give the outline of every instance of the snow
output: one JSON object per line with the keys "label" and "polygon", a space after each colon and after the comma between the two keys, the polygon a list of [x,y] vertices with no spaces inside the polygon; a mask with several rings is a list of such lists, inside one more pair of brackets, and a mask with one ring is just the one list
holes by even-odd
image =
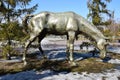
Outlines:
{"label": "snow", "polygon": [[108,50],[111,52],[114,52],[120,54],[120,47],[114,47],[110,46],[109,48],[108,46]]}
{"label": "snow", "polygon": [[118,59],[112,59],[107,62],[109,63],[116,64],[120,64],[120,60]]}
{"label": "snow", "polygon": [[31,71],[27,71],[14,74],[8,74],[4,76],[2,76],[1,75],[0,80],[103,80],[104,77],[104,80],[120,80],[118,79],[120,76],[120,70],[113,70],[115,71],[111,70],[101,73],[89,73],[89,74],[86,72],[84,72],[80,74],[76,72],[69,72],[71,73],[65,72],[60,72],[60,73],[49,70],[45,70],[41,72],[42,71],[38,71],[32,70]]}
{"label": "snow", "polygon": [[[8,74],[1,76],[0,75],[0,80],[120,80],[120,66],[117,66],[117,68],[109,70],[103,71],[105,72],[95,73],[90,73],[84,72],[80,73],[76,72],[57,72],[49,70],[38,71],[34,70],[20,72],[15,74]],[[47,57],[52,60],[64,60],[66,58],[65,55],[66,57],[65,52],[65,46],[59,47],[58,48],[57,43],[55,46],[51,46],[53,44],[55,44],[55,42],[51,42],[50,39],[46,40],[42,41],[42,45],[44,49],[45,50],[46,50],[45,54],[47,51]],[[118,59],[112,59],[108,61],[109,63],[116,64],[120,64],[120,60]],[[115,51],[116,53],[120,53],[120,52],[119,48],[108,47],[110,48],[107,48],[111,51]],[[37,49],[36,49],[31,48],[27,51],[32,53],[33,52],[35,52],[39,50]],[[87,56],[91,56],[91,54],[87,55],[89,54],[82,54],[80,55]],[[76,56],[76,60],[80,60],[82,59],[81,57],[77,58]],[[75,49],[79,49],[78,46],[76,46],[77,48]],[[92,48],[88,49],[90,50],[94,49]],[[61,40],[59,39],[53,39],[56,40]],[[60,43],[58,44],[62,44],[64,43]],[[51,44],[51,45],[47,45],[50,44]]]}

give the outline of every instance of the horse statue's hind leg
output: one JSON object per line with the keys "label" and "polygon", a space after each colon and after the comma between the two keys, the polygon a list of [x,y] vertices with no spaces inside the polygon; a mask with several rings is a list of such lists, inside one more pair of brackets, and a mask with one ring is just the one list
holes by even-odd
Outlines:
{"label": "horse statue's hind leg", "polygon": [[41,35],[38,36],[39,40],[38,39],[39,46],[39,50],[41,53],[44,59],[48,58],[45,56],[47,55],[45,55],[43,50],[41,46],[41,42],[46,35],[47,34],[43,32],[39,34]]}
{"label": "horse statue's hind leg", "polygon": [[31,44],[31,43],[38,37],[34,35],[30,35],[30,39],[29,40],[25,45],[25,52],[23,54],[23,60],[25,66],[27,63],[26,59],[26,55],[28,48]]}

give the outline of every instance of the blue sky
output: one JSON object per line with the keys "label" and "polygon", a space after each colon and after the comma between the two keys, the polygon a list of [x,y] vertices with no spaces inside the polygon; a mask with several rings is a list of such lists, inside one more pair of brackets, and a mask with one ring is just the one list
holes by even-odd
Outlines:
{"label": "blue sky", "polygon": [[[72,0],[74,1],[68,0],[32,0],[32,2],[30,4],[31,6],[35,4],[38,4],[39,5],[38,8],[35,13],[38,13],[42,11],[46,11],[59,12],[72,11],[77,13],[86,18],[86,17],[88,13],[87,2],[86,4],[87,0]],[[108,4],[107,8],[112,11],[115,11],[115,20],[120,20],[120,0],[112,0],[111,3]]]}

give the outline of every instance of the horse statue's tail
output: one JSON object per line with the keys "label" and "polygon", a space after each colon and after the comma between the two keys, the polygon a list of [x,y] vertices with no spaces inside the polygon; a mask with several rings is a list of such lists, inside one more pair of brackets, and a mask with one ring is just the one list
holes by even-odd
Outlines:
{"label": "horse statue's tail", "polygon": [[23,18],[22,22],[23,28],[24,26],[23,33],[27,34],[28,32],[28,23],[29,19],[33,17],[35,15],[28,14]]}

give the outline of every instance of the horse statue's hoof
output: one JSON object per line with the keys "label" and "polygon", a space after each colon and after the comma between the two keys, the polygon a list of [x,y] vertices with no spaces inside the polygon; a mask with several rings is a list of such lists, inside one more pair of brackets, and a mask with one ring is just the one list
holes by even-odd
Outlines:
{"label": "horse statue's hoof", "polygon": [[69,61],[70,66],[75,67],[73,66],[78,66],[76,62],[72,61]]}
{"label": "horse statue's hoof", "polygon": [[43,56],[41,57],[43,60],[47,60],[48,59],[47,56]]}
{"label": "horse statue's hoof", "polygon": [[27,64],[26,60],[25,62],[24,60],[24,66],[28,65]]}
{"label": "horse statue's hoof", "polygon": [[100,55],[100,58],[103,59],[107,56]]}
{"label": "horse statue's hoof", "polygon": [[102,59],[103,59],[107,56],[104,54],[100,53],[99,57]]}

